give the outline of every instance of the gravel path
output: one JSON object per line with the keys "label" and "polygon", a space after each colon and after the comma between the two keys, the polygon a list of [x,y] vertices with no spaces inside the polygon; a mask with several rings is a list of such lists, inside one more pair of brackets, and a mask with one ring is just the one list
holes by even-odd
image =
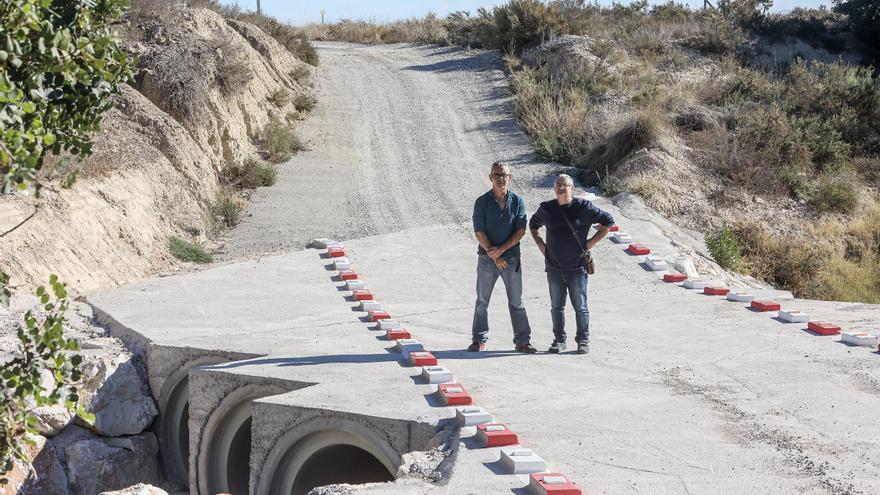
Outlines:
{"label": "gravel path", "polygon": [[304,248],[311,238],[329,236],[348,239],[438,224],[458,223],[469,219],[475,197],[491,187],[486,176],[491,162],[501,159],[518,165],[516,190],[543,184],[548,166],[529,167],[535,162],[527,138],[517,127],[500,62],[495,54],[461,49],[405,45],[366,46],[334,43],[318,45],[322,62],[318,71],[318,108],[301,129],[310,149],[280,167],[277,185],[256,191],[242,223],[227,235],[227,250],[232,259]]}

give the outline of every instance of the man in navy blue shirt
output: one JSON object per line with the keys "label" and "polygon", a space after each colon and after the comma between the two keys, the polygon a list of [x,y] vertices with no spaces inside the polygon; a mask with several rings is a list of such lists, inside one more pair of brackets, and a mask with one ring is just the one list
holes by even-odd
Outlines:
{"label": "man in navy blue shirt", "polygon": [[476,291],[477,295],[472,330],[472,342],[467,351],[478,352],[484,349],[488,332],[488,306],[494,286],[500,276],[505,285],[514,337],[515,351],[529,353],[538,352],[530,343],[531,331],[525,307],[522,302],[522,276],[520,264],[520,240],[525,235],[526,213],[524,200],[508,188],[511,179],[510,168],[504,162],[494,162],[489,177],[493,186],[491,190],[476,199],[473,211],[473,226],[478,245],[478,257]]}
{"label": "man in navy blue shirt", "polygon": [[[614,222],[612,216],[585,199],[573,197],[573,179],[565,173],[556,178],[554,186],[557,199],[543,202],[530,220],[529,227],[533,238],[544,256],[551,302],[551,314],[554,336],[549,352],[558,353],[566,349],[565,317],[564,312],[566,292],[575,311],[577,352],[583,354],[589,353],[589,312],[587,302],[588,277],[583,259],[584,250],[588,251],[606,236]],[[597,223],[601,225],[597,233],[588,239],[590,227]],[[547,235],[546,244],[539,232],[540,227],[546,227]]]}

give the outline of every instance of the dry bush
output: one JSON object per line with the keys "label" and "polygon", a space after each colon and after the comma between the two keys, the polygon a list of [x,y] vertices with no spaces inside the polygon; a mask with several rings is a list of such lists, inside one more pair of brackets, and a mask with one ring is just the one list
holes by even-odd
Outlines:
{"label": "dry bush", "polygon": [[280,88],[274,92],[267,98],[271,103],[278,107],[283,107],[290,103],[290,92],[284,88]]}
{"label": "dry bush", "polygon": [[317,41],[342,41],[366,44],[397,43],[429,43],[446,44],[446,32],[442,22],[434,13],[430,13],[423,18],[413,18],[387,23],[378,23],[370,21],[343,19],[335,23],[327,24],[310,24],[303,27],[303,32],[309,39]]}
{"label": "dry bush", "polygon": [[294,106],[298,112],[311,112],[317,104],[316,100],[312,95],[300,94],[295,97],[293,101]]}
{"label": "dry bush", "polygon": [[224,171],[223,180],[226,185],[246,189],[252,189],[274,185],[277,180],[277,172],[274,166],[262,160],[254,158],[247,158],[239,164],[228,164]]}
{"label": "dry bush", "polygon": [[824,174],[818,179],[816,189],[812,196],[810,203],[817,210],[821,212],[833,211],[847,213],[853,212],[858,205],[862,187],[857,176],[851,172],[847,170]]}
{"label": "dry bush", "polygon": [[217,62],[217,69],[215,73],[215,78],[223,96],[229,96],[237,93],[244,89],[249,82],[253,79],[254,75],[250,68],[250,63],[247,57],[247,53],[241,46],[230,41],[224,41],[218,47],[217,51],[221,54]]}
{"label": "dry bush", "polygon": [[592,121],[588,95],[576,87],[556,87],[529,68],[512,74],[511,87],[515,94],[514,106],[522,128],[530,135],[537,152],[546,159],[567,163],[571,163],[584,153],[593,145],[597,137]]}
{"label": "dry bush", "polygon": [[818,284],[818,273],[832,254],[831,247],[816,239],[799,238],[793,235],[779,236],[772,235],[757,222],[740,222],[732,229],[743,255],[744,269],[755,277],[791,291],[798,297],[821,298],[828,290]]}
{"label": "dry bush", "polygon": [[311,76],[311,72],[305,65],[299,65],[291,72],[290,76],[292,79],[301,84],[306,84],[309,80]]}
{"label": "dry bush", "polygon": [[274,117],[263,129],[261,142],[267,159],[274,163],[278,163],[286,161],[296,153],[304,148],[303,143],[295,133],[293,126]]}
{"label": "dry bush", "polygon": [[616,165],[633,151],[653,146],[666,134],[670,131],[663,115],[654,107],[648,107],[630,116],[618,130],[606,138],[603,143],[591,150],[582,163],[584,167],[599,171],[607,168],[613,170]]}

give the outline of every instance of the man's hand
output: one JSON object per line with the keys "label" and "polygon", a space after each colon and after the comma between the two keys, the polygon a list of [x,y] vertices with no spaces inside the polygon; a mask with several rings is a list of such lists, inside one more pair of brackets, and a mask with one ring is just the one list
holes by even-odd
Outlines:
{"label": "man's hand", "polygon": [[497,260],[503,253],[505,251],[498,247],[494,246],[493,246],[486,250],[488,255],[494,260]]}
{"label": "man's hand", "polygon": [[546,257],[546,245],[544,241],[540,236],[539,231],[535,229],[531,229],[531,234],[534,240],[542,254]]}
{"label": "man's hand", "polygon": [[599,228],[599,229],[593,237],[587,240],[587,244],[586,249],[589,251],[610,232],[610,226],[603,226]]}
{"label": "man's hand", "polygon": [[508,267],[508,263],[504,258],[500,258],[500,257],[495,259],[496,268],[497,266],[500,270],[504,270]]}

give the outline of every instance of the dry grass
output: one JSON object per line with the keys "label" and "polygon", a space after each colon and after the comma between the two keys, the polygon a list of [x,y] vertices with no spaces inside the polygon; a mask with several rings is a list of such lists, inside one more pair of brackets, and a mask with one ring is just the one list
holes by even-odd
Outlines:
{"label": "dry grass", "polygon": [[616,165],[631,153],[640,149],[650,147],[659,142],[662,137],[670,132],[669,126],[661,112],[655,107],[649,107],[642,110],[636,111],[628,117],[617,131],[610,135],[599,145],[590,151],[583,161],[582,166],[596,171],[609,169],[613,171]]}
{"label": "dry grass", "polygon": [[295,153],[304,149],[304,145],[295,132],[293,126],[289,123],[284,122],[279,119],[272,119],[263,129],[261,142],[263,146],[266,158],[273,163],[278,163],[286,161],[292,157]]}
{"label": "dry grass", "polygon": [[303,27],[303,32],[310,40],[319,41],[341,41],[366,44],[401,43],[415,43],[419,42],[430,43],[446,44],[446,32],[443,26],[443,21],[434,14],[429,14],[425,17],[408,19],[387,23],[377,23],[373,21],[358,21],[345,19],[335,23],[321,24],[310,24]]}
{"label": "dry grass", "polygon": [[744,270],[755,276],[791,290],[798,297],[874,303],[880,303],[880,203],[872,200],[850,220],[833,217],[827,217],[817,223],[803,223],[800,235],[775,236],[753,222],[741,223],[734,229],[737,241],[744,254]]}

